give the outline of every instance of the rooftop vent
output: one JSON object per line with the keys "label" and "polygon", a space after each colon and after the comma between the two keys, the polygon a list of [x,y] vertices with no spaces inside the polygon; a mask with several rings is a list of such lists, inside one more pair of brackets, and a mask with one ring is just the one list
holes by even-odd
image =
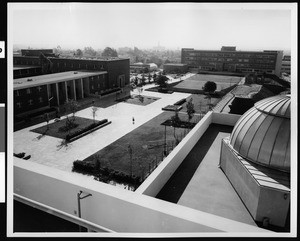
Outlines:
{"label": "rooftop vent", "polygon": [[32,81],[34,80],[30,78],[28,79],[26,80],[28,81]]}
{"label": "rooftop vent", "polygon": [[78,74],[77,70],[76,72],[75,70],[74,74]]}

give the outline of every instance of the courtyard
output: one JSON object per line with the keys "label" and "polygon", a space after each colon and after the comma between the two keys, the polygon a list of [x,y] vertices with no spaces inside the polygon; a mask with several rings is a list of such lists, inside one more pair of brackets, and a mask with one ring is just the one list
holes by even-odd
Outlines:
{"label": "courtyard", "polygon": [[217,75],[205,74],[196,74],[186,79],[175,86],[174,87],[175,92],[177,87],[178,89],[197,90],[202,90],[202,89],[204,85],[207,81],[212,81],[216,83],[217,87],[216,91],[220,91],[239,83],[242,79],[242,77],[232,76]]}

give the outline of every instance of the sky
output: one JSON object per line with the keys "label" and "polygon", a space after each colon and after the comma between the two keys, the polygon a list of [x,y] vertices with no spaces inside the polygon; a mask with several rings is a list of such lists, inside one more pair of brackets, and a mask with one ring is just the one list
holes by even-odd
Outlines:
{"label": "sky", "polygon": [[290,50],[292,34],[291,29],[291,4],[235,4],[167,3],[92,3],[88,4],[70,3],[43,4],[37,3],[9,3],[8,27],[10,39],[13,43],[38,48],[53,48],[59,45],[63,48],[75,49],[90,46],[96,49],[103,49],[108,46],[113,48],[126,47],[151,48],[158,45],[173,49],[189,48],[202,49],[219,49],[223,46],[236,46],[238,50],[260,50],[264,49],[275,50]]}

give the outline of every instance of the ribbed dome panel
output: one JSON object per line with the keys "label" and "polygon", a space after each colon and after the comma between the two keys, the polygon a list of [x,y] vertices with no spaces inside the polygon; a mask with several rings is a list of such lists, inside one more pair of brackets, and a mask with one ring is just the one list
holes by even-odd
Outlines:
{"label": "ribbed dome panel", "polygon": [[239,119],[234,128],[230,138],[230,143],[236,152],[248,160],[272,168],[288,172],[290,172],[290,96],[277,96],[265,99],[256,103],[254,107],[249,110]]}

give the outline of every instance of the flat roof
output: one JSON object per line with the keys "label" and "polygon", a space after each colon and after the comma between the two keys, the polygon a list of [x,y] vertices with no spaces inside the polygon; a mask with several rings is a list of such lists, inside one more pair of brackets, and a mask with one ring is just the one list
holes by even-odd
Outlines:
{"label": "flat roof", "polygon": [[[103,74],[107,74],[107,71],[97,71],[93,72],[89,71],[66,71],[68,72],[63,72],[51,74],[42,75],[23,78],[16,79],[15,78],[13,83],[14,85],[14,90],[42,85],[60,82],[65,81],[93,76],[101,75]],[[28,81],[28,79],[32,79],[32,81]]]}
{"label": "flat roof", "polygon": [[13,70],[17,70],[28,69],[41,68],[41,66],[26,65],[14,65],[13,68]]}
{"label": "flat roof", "polygon": [[[53,59],[57,59],[64,60],[62,59],[79,60],[97,61],[112,61],[125,60],[129,60],[129,58],[111,57],[92,58],[84,57],[79,57],[77,58],[72,56],[68,57],[61,56],[59,57],[53,57],[49,56],[46,58]],[[38,56],[23,56],[15,55],[14,53],[14,57],[23,58],[31,58],[36,59],[40,57]]]}
{"label": "flat roof", "polygon": [[185,66],[188,64],[176,63],[168,63],[166,64],[163,65],[166,66],[164,65],[168,66]]}
{"label": "flat roof", "polygon": [[223,172],[219,167],[219,162],[222,139],[229,136],[233,128],[234,127],[216,124],[211,124],[187,156],[180,165],[160,192],[156,197],[160,199],[176,203],[180,205],[216,215],[233,220],[257,226],[250,214],[227,178]]}

